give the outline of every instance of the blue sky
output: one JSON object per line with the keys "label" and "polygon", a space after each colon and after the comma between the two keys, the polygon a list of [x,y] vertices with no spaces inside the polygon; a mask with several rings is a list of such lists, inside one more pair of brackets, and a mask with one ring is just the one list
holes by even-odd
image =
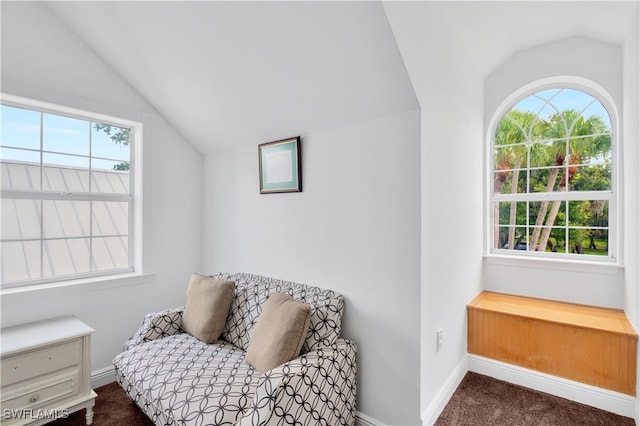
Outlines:
{"label": "blue sky", "polygon": [[[130,160],[130,147],[114,143],[104,131],[99,131],[88,121],[45,113],[42,116],[42,142],[43,150],[56,153],[44,153],[44,162],[53,164],[83,167],[89,167],[89,154],[91,149],[91,157],[102,157],[93,159],[92,168],[113,169],[114,165]],[[40,150],[40,129],[41,113],[34,111],[2,105],[1,116],[1,136],[0,145],[2,146],[1,157],[5,159],[39,162],[39,152],[7,148],[10,147]],[[71,156],[66,154],[75,154],[81,156]]]}
{"label": "blue sky", "polygon": [[549,105],[545,105],[545,101],[550,101],[558,110],[574,109],[578,111],[584,110],[583,116],[587,118],[594,115],[600,117],[610,130],[611,128],[611,121],[608,113],[602,104],[589,94],[573,89],[552,89],[539,92],[533,95],[526,97],[513,107],[521,110],[530,111],[540,115],[540,117],[545,119],[557,111]]}

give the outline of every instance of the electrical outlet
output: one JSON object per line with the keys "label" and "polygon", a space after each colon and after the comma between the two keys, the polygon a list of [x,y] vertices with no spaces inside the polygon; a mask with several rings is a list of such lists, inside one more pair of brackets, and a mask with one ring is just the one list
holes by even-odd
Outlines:
{"label": "electrical outlet", "polygon": [[443,332],[442,328],[438,328],[440,329],[437,329],[437,351],[440,351],[443,341]]}

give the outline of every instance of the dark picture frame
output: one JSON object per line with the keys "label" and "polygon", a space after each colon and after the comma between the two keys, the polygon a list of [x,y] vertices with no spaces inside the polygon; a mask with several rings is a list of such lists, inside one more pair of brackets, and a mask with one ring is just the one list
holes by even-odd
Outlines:
{"label": "dark picture frame", "polygon": [[302,192],[301,140],[299,136],[290,138],[261,144],[258,147],[259,160],[260,194],[294,192]]}

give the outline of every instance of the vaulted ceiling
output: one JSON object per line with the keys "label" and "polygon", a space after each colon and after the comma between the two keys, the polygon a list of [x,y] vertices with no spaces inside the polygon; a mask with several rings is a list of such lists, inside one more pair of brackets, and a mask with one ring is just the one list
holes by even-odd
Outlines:
{"label": "vaulted ceiling", "polygon": [[[204,154],[240,143],[254,144],[322,130],[418,108],[418,103],[385,11],[395,7],[403,7],[401,2],[333,2],[229,2],[208,1],[78,2],[45,2],[58,18],[105,61]],[[485,77],[511,55],[522,49],[574,36],[585,36],[620,45],[624,43],[638,6],[638,1],[568,1],[564,2],[512,1],[442,1],[429,3],[442,7],[453,32],[467,48],[470,63]]]}
{"label": "vaulted ceiling", "polygon": [[108,63],[204,154],[237,143],[259,143],[326,129],[418,108],[418,104],[381,3],[375,2],[51,2],[47,4],[56,15]]}

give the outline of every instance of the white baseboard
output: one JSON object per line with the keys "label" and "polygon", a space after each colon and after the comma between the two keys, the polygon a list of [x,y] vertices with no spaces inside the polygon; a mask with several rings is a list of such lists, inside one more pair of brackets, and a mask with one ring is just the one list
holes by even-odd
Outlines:
{"label": "white baseboard", "polygon": [[109,366],[111,367],[106,367],[92,372],[91,377],[91,385],[92,389],[100,387],[115,381],[115,375],[114,366]]}
{"label": "white baseboard", "polygon": [[505,381],[588,405],[624,416],[634,418],[636,417],[636,398],[628,395],[585,384],[554,376],[476,355],[468,354],[468,370],[474,372],[489,376]]}
{"label": "white baseboard", "polygon": [[358,411],[356,411],[355,420],[355,426],[386,426],[386,425],[373,418],[370,417]]}
{"label": "white baseboard", "polygon": [[423,426],[432,426],[437,420],[443,410],[463,379],[468,370],[468,361],[467,357],[463,357],[463,358],[454,369],[438,392],[436,394],[423,413],[421,419],[422,417]]}

